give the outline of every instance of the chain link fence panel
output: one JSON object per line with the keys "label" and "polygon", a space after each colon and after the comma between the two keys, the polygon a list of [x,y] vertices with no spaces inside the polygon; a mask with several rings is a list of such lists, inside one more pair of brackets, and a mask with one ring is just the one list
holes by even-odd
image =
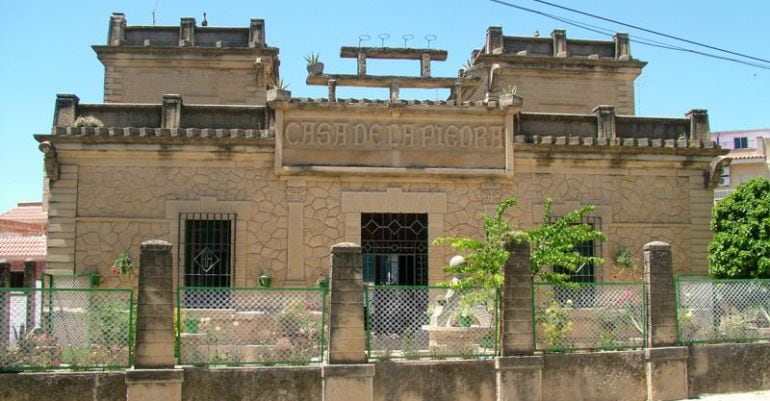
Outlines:
{"label": "chain link fence panel", "polygon": [[579,350],[615,350],[641,348],[645,345],[646,334],[646,309],[645,286],[640,283],[572,283],[564,285],[555,285],[548,283],[534,283],[534,300],[535,346],[537,351],[560,352]]}
{"label": "chain link fence panel", "polygon": [[133,294],[132,290],[66,289],[0,289],[0,369],[6,371],[61,369],[74,369],[78,370],[127,368],[131,366],[132,334],[132,306]]}
{"label": "chain link fence panel", "polygon": [[374,360],[469,358],[491,357],[496,355],[498,310],[499,298],[496,292],[473,289],[458,291],[446,287],[404,286],[374,286],[365,288],[367,347],[369,359]]}
{"label": "chain link fence panel", "polygon": [[175,318],[179,363],[194,365],[259,365],[320,363],[324,352],[323,343],[327,330],[325,319],[325,306],[326,290],[317,288],[303,289],[238,288],[197,288],[187,287],[178,289],[178,308]]}
{"label": "chain link fence panel", "polygon": [[770,340],[770,280],[713,280],[688,277],[678,277],[676,281],[677,291],[677,318],[679,342],[683,344],[698,343],[743,342]]}

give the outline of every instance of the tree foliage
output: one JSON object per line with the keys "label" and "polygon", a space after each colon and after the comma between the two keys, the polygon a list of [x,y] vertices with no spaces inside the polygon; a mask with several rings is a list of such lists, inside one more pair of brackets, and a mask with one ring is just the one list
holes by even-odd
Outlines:
{"label": "tree foliage", "polygon": [[507,211],[517,203],[516,198],[507,198],[499,204],[494,215],[483,217],[484,239],[465,237],[443,237],[435,240],[434,244],[451,246],[453,250],[465,257],[465,264],[444,267],[446,272],[461,278],[452,285],[458,288],[479,287],[489,290],[500,287],[503,282],[503,266],[509,255],[505,248],[505,243],[509,241],[529,241],[531,248],[531,257],[532,275],[551,282],[562,282],[568,279],[568,275],[555,273],[549,267],[559,266],[573,272],[587,263],[603,264],[602,258],[582,256],[576,249],[576,245],[591,240],[604,240],[604,235],[599,231],[593,230],[589,225],[581,223],[583,217],[594,210],[594,206],[584,206],[554,220],[552,214],[552,199],[547,199],[545,203],[545,211],[541,225],[526,232],[518,231],[506,217]]}
{"label": "tree foliage", "polygon": [[715,236],[708,247],[709,255],[709,272],[712,277],[721,278],[770,278],[770,182],[765,178],[757,177],[741,185],[727,197],[716,204],[712,212],[711,228]]}

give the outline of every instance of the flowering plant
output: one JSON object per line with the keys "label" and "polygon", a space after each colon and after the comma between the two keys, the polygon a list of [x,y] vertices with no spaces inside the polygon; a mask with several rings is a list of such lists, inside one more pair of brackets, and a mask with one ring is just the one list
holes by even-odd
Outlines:
{"label": "flowering plant", "polygon": [[328,288],[329,280],[329,278],[326,272],[320,272],[318,278],[316,282],[316,286],[320,288]]}
{"label": "flowering plant", "polygon": [[112,268],[112,273],[118,275],[122,275],[131,278],[135,277],[135,270],[136,266],[128,251],[123,251],[125,252],[120,253],[113,263]]}

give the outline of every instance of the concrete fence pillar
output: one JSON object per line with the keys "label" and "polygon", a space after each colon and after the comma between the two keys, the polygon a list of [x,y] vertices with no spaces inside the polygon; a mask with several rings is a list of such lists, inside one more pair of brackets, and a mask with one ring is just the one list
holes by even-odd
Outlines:
{"label": "concrete fence pillar", "polygon": [[365,334],[363,303],[363,271],[361,249],[359,245],[351,243],[340,243],[332,246],[331,255],[330,289],[331,293],[329,326],[330,330],[328,349],[328,365],[322,366],[322,400],[327,401],[357,400],[368,401],[373,400],[373,387],[374,365],[368,363],[365,346]]}
{"label": "concrete fence pillar", "polygon": [[530,262],[530,244],[526,242],[509,241],[505,246],[510,255],[504,266],[504,280],[501,304],[501,356],[495,360],[497,401],[540,401],[542,397],[542,379],[543,359],[542,355],[534,355],[534,332],[531,267]]}
{"label": "concrete fence pillar", "polygon": [[159,239],[142,242],[140,258],[137,315],[135,370],[126,371],[127,401],[153,400],[176,401],[181,400],[183,373],[182,369],[175,369],[173,317],[174,312],[173,301],[174,297],[172,279],[172,263],[171,244]]}
{"label": "concrete fence pillar", "polygon": [[678,346],[676,316],[676,298],[673,274],[671,248],[668,243],[656,241],[646,244],[643,249],[644,257],[644,278],[648,288],[647,293],[647,323],[648,331],[647,348],[645,352],[648,400],[674,400],[688,398],[688,383],[687,364],[688,348]]}
{"label": "concrete fence pillar", "polygon": [[24,279],[23,286],[27,289],[26,312],[26,322],[25,322],[27,330],[32,330],[35,326],[36,308],[36,304],[38,297],[38,293],[36,290],[36,273],[37,265],[35,261],[27,258],[24,263]]}
{"label": "concrete fence pillar", "polygon": [[10,287],[10,270],[11,264],[6,260],[0,260],[0,351],[4,352],[7,348],[10,334],[10,293],[8,290]]}

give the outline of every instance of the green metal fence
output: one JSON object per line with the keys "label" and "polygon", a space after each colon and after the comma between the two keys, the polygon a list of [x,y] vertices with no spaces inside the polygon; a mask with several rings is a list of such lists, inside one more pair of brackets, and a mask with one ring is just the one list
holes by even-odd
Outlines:
{"label": "green metal fence", "polygon": [[97,287],[101,277],[99,274],[62,275],[56,275],[45,273],[41,275],[42,288],[46,289],[57,288],[85,289]]}
{"label": "green metal fence", "polygon": [[702,343],[770,341],[770,279],[752,280],[748,279],[736,280],[713,280],[706,278],[679,276],[676,280],[678,338],[681,344]]}
{"label": "green metal fence", "polygon": [[474,289],[456,291],[446,287],[412,286],[365,286],[364,294],[366,317],[367,353],[370,360],[469,358],[494,357],[497,353],[497,342],[499,307],[499,292]]}
{"label": "green metal fence", "polygon": [[93,370],[126,368],[132,365],[133,290],[117,289],[11,289],[0,288],[0,371],[44,370],[53,369]]}
{"label": "green metal fence", "polygon": [[564,285],[556,285],[548,283],[534,283],[533,288],[533,319],[535,326],[535,347],[537,351],[560,352],[579,350],[616,350],[642,348],[646,342],[646,302],[645,287],[643,283],[572,283]]}
{"label": "green metal fence", "polygon": [[177,312],[175,318],[178,360],[180,364],[200,365],[260,365],[321,363],[323,355],[326,332],[326,289],[316,288],[240,288],[184,287],[177,290]]}

